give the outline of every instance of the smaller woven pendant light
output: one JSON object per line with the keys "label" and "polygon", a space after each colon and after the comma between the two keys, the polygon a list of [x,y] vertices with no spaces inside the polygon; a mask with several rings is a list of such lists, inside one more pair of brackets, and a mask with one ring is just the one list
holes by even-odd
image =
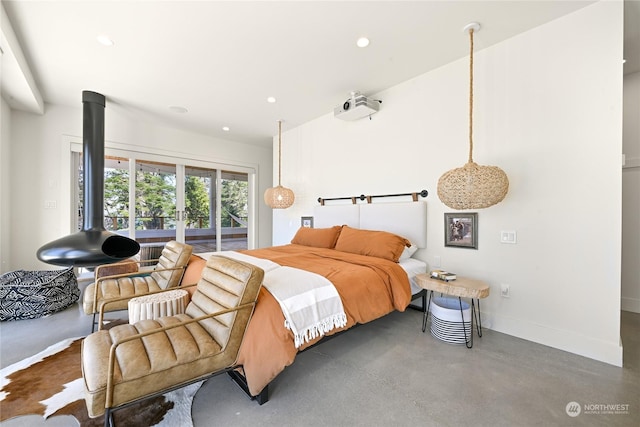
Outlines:
{"label": "smaller woven pendant light", "polygon": [[438,196],[445,205],[453,209],[463,210],[468,209],[479,209],[492,206],[503,200],[508,192],[509,184],[507,176],[503,170],[496,166],[483,166],[475,163],[472,156],[473,148],[473,140],[472,136],[473,126],[473,37],[474,31],[479,31],[480,25],[476,23],[470,23],[465,28],[470,34],[470,84],[469,107],[469,153],[468,162],[462,167],[445,172],[439,179],[437,188]]}
{"label": "smaller woven pendant light", "polygon": [[270,207],[274,209],[285,209],[290,207],[294,203],[295,197],[292,190],[284,187],[281,184],[281,151],[282,153],[281,144],[281,128],[282,120],[278,120],[278,186],[267,189],[264,194],[264,202]]}

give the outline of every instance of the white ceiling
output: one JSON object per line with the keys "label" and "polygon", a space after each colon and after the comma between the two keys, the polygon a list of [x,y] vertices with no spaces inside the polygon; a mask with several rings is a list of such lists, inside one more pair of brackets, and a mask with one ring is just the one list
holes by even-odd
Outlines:
{"label": "white ceiling", "polygon": [[[13,108],[38,112],[40,94],[45,103],[80,107],[82,90],[98,91],[107,97],[109,108],[117,108],[141,119],[156,119],[174,126],[224,139],[268,146],[277,130],[276,120],[283,119],[285,130],[330,112],[355,90],[370,95],[467,55],[469,37],[461,28],[475,20],[483,26],[474,39],[477,51],[593,3],[579,0],[489,1],[216,1],[2,1],[10,25],[3,19],[2,56],[3,95]],[[628,22],[625,71],[640,71],[640,36],[637,26]],[[640,21],[640,1],[626,0],[628,18]],[[105,33],[116,43],[111,48],[99,44],[95,37]],[[365,35],[372,41],[366,49],[356,47],[355,41]],[[189,109],[184,115],[170,111],[171,104]],[[273,105],[265,101],[270,95],[278,100]],[[23,79],[14,79],[21,71]]]}

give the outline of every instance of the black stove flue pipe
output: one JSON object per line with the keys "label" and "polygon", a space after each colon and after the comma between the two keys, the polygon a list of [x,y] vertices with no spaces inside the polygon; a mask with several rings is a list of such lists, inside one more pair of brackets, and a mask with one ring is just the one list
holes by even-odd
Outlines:
{"label": "black stove flue pipe", "polygon": [[132,256],[139,252],[140,246],[136,241],[105,230],[104,225],[104,139],[105,97],[101,94],[89,91],[82,91],[83,111],[83,124],[84,216],[83,229],[78,232],[51,242],[41,247],[37,253],[37,258],[46,263],[63,266],[94,267],[98,265],[116,262]]}

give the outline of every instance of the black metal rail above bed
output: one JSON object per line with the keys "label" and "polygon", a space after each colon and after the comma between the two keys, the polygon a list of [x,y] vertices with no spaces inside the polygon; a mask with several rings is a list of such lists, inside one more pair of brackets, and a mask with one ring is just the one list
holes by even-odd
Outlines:
{"label": "black metal rail above bed", "polygon": [[326,201],[345,200],[351,200],[352,204],[356,204],[357,200],[366,201],[367,203],[371,203],[373,198],[393,197],[406,196],[412,196],[412,201],[417,201],[419,196],[425,198],[429,195],[427,190],[421,190],[420,192],[404,193],[391,194],[379,195],[370,195],[366,196],[363,194],[359,196],[353,196],[330,198],[325,198],[319,197],[317,200],[323,207]]}

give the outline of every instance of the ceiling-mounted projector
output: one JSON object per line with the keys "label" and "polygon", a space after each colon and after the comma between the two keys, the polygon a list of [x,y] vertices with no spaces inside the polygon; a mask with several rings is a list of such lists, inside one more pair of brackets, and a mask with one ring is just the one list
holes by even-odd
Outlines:
{"label": "ceiling-mounted projector", "polygon": [[377,112],[381,101],[369,99],[365,96],[358,92],[351,92],[351,97],[342,104],[341,106],[334,108],[334,117],[344,120],[355,120],[369,116]]}

